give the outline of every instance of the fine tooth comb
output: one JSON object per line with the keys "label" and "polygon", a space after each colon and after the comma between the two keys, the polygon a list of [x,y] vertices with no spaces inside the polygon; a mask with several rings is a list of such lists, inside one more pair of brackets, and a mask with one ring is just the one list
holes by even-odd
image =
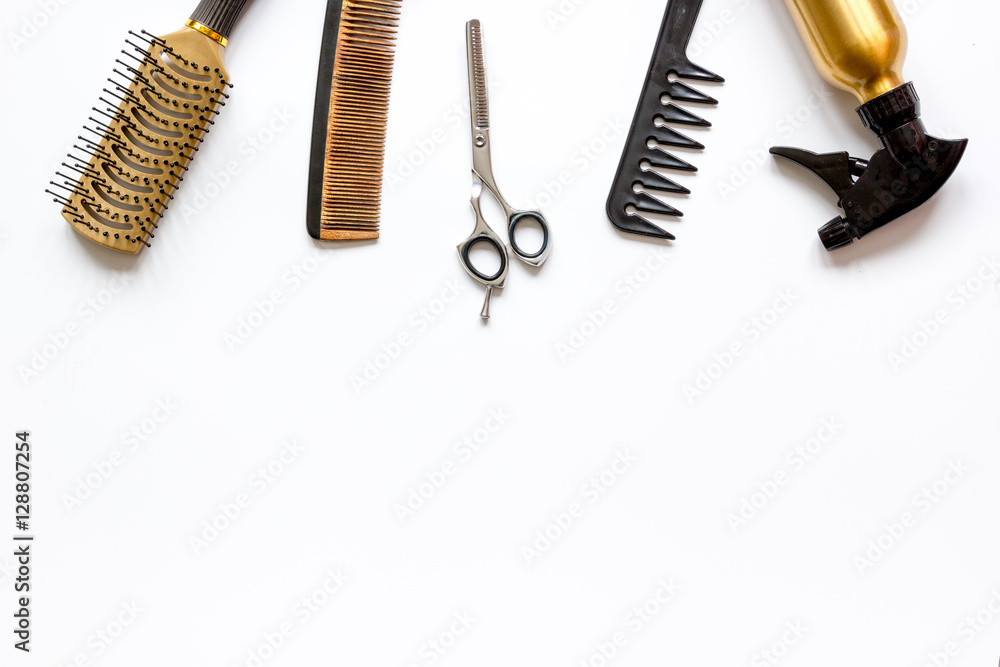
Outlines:
{"label": "fine tooth comb", "polygon": [[231,32],[247,0],[202,0],[182,30],[160,37],[131,31],[111,79],[82,136],[74,147],[81,155],[71,152],[63,165],[72,175],[57,172],[63,183],[51,182],[60,192],[47,191],[63,206],[63,216],[77,232],[106,247],[133,254],[150,245],[159,220],[168,207],[190,162],[228,96],[225,90],[231,86],[224,64],[224,50]]}
{"label": "fine tooth comb", "polygon": [[[675,236],[637,214],[644,212],[680,217],[683,213],[652,195],[650,191],[690,194],[690,190],[659,174],[652,167],[687,172],[697,172],[696,167],[662,150],[658,146],[673,146],[702,150],[702,144],[667,126],[667,123],[706,127],[712,126],[709,122],[673,103],[680,102],[715,105],[718,101],[678,81],[671,80],[671,76],[721,83],[723,78],[692,63],[685,54],[702,4],[702,0],[669,0],[643,89],[607,204],[607,214],[614,227],[624,232],[671,240]],[[643,192],[634,191],[641,185]],[[650,148],[651,141],[658,144]]]}
{"label": "fine tooth comb", "polygon": [[319,68],[311,150],[307,207],[307,231],[314,239],[340,241],[378,239],[386,132],[396,36],[402,0],[329,0],[327,10]]}

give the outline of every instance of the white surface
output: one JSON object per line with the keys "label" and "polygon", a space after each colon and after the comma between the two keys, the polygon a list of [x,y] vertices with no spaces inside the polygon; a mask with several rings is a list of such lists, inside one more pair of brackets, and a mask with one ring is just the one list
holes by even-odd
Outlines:
{"label": "white surface", "polygon": [[[411,1],[402,24],[387,157],[390,174],[428,139],[438,145],[413,174],[386,188],[381,241],[354,247],[318,247],[303,230],[307,159],[323,2],[255,1],[235,32],[227,61],[237,88],[148,252],[130,260],[75,236],[43,191],[93,105],[129,28],[169,33],[187,17],[193,2],[69,1],[16,53],[8,39],[45,2],[10,0],[4,12],[4,215],[0,221],[3,323],[0,435],[30,428],[34,444],[34,654],[26,657],[12,650],[10,556],[2,557],[3,665],[243,665],[285,622],[295,632],[264,665],[602,665],[599,647],[621,632],[626,642],[607,665],[924,665],[954,638],[958,667],[997,664],[1000,614],[975,633],[962,624],[990,601],[1000,610],[997,384],[1000,314],[996,275],[975,284],[981,266],[1000,257],[996,199],[996,2],[909,1],[911,47],[906,72],[918,84],[930,132],[972,141],[957,175],[930,205],[850,248],[828,256],[814,230],[836,214],[832,194],[811,175],[769,159],[726,201],[717,186],[771,141],[868,157],[876,145],[854,116],[852,98],[823,87],[780,2],[708,0],[698,30],[724,26],[694,61],[727,77],[699,154],[683,221],[666,223],[680,240],[666,247],[615,234],[603,208],[662,14],[664,1]],[[536,275],[516,263],[487,328],[478,319],[483,291],[462,272],[454,248],[471,230],[464,21],[484,21],[498,181],[515,205],[536,202],[563,170],[572,182],[543,207],[554,233],[552,258]],[[861,574],[854,559],[907,511],[917,521],[878,564]],[[788,481],[745,528],[734,533],[726,518],[765,482],[783,471]],[[403,526],[394,507],[450,460],[456,472]],[[545,553],[529,564],[521,549],[575,502],[583,513]],[[252,503],[197,556],[189,540],[242,492]],[[912,361],[895,370],[888,357],[941,310],[948,320]],[[683,391],[735,342],[746,350],[693,405]],[[359,395],[350,380],[403,333],[412,341]],[[606,300],[617,309],[577,353],[562,359],[558,350]],[[339,568],[350,580],[308,619],[293,607]],[[117,450],[123,463],[72,512],[64,499]],[[247,341],[231,350],[226,338],[276,291],[283,301]],[[969,469],[928,512],[913,497],[947,472],[952,461]],[[27,382],[18,370],[71,324],[80,332]],[[839,424],[831,442],[802,468],[786,455],[818,433],[827,418]],[[596,502],[589,481],[628,451],[636,460]],[[661,578],[682,589],[645,623],[628,615],[659,590]],[[255,476],[288,441],[304,449],[270,485]],[[494,409],[507,421],[474,455],[457,444],[483,426]],[[466,611],[475,621],[442,656],[428,645]],[[109,647],[96,635],[133,602],[143,610]],[[787,137],[782,119],[808,105],[813,88],[831,96]],[[281,113],[292,119],[252,161],[247,145]],[[763,656],[792,623],[807,629],[776,663]],[[794,302],[764,333],[756,325],[782,292]],[[13,464],[1,463],[5,544]],[[451,288],[459,294],[432,322],[420,313]],[[242,169],[227,187],[213,191],[212,178],[234,159]],[[561,4],[576,11],[552,28],[545,13]],[[128,281],[98,313],[85,304]],[[665,248],[667,261],[647,275],[641,267]],[[158,401],[170,401],[172,413],[153,427]],[[629,275],[645,281],[640,291],[617,287]],[[970,281],[980,289],[967,300],[954,290]],[[133,450],[130,428],[151,432]]]}

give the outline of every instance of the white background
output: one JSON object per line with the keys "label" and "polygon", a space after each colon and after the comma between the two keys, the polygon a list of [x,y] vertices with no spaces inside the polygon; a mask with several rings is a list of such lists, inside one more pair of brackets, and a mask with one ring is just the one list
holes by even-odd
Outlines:
{"label": "white background", "polygon": [[[605,219],[604,205],[663,12],[664,1],[576,0],[555,24],[556,0],[492,2],[408,0],[401,25],[386,164],[388,182],[378,243],[333,247],[310,241],[304,227],[307,164],[323,1],[255,0],[234,33],[226,58],[236,89],[153,243],[137,258],[112,253],[75,235],[43,190],[85,122],[130,28],[170,33],[189,15],[193,1],[69,0],[22,44],[12,44],[44,2],[8,0],[3,15],[4,145],[0,264],[3,323],[0,367],[1,507],[12,516],[13,433],[30,428],[34,449],[33,655],[13,651],[12,547],[0,547],[0,665],[255,665],[363,665],[845,665],[993,665],[997,663],[1000,615],[986,610],[980,631],[966,623],[990,602],[1000,612],[997,382],[1000,305],[992,263],[1000,251],[996,190],[996,2],[910,0],[904,11],[912,42],[905,74],[916,82],[931,133],[972,140],[957,174],[930,204],[845,250],[826,254],[814,231],[837,213],[831,191],[804,170],[756,157],[773,142],[869,157],[877,145],[856,118],[852,97],[824,87],[780,1],[708,0],[697,27],[703,46],[694,61],[728,78],[722,86],[698,86],[720,99],[710,131],[692,131],[708,150],[687,155],[702,171],[678,179],[692,189],[672,246],[619,235]],[[488,327],[479,322],[482,289],[461,270],[454,248],[472,228],[464,23],[475,16],[484,22],[497,178],[514,205],[541,203],[553,229],[553,256],[536,274],[515,263]],[[404,522],[396,507],[450,462],[454,473]],[[455,446],[484,426],[493,410],[506,421],[471,457]],[[276,291],[281,301],[240,345],[227,339]],[[657,593],[663,579],[681,589],[639,625],[630,614]],[[621,453],[635,459],[595,501],[590,485]],[[800,466],[793,452],[819,433],[825,419],[838,425],[815,457]],[[967,469],[932,506],[916,498],[954,465]],[[301,450],[269,484],[254,476],[280,455],[287,441]],[[204,527],[242,494],[250,503],[215,537]],[[730,523],[746,499],[761,507],[738,531]],[[684,393],[703,371],[718,378],[692,401]],[[235,159],[242,170],[224,189],[210,184]],[[403,333],[411,340],[389,363],[378,355]],[[321,592],[329,570],[350,578],[335,594]],[[383,368],[360,392],[352,382],[371,362]],[[584,325],[608,300],[615,309],[600,328]],[[889,549],[870,567],[858,564],[879,539]],[[565,530],[550,526],[576,502],[581,511]],[[921,347],[905,364],[891,363],[907,340]],[[274,652],[265,643],[284,625],[294,633]],[[896,539],[882,534],[908,513],[914,520]],[[608,661],[599,652],[620,631],[625,642]],[[563,171],[570,184],[554,197],[542,196]],[[299,600],[314,595],[325,602],[305,618]],[[456,613],[475,620],[451,643]],[[769,310],[782,292],[793,304],[777,317]],[[275,136],[264,131],[283,114],[293,119]],[[118,452],[111,477],[93,476]],[[459,297],[446,306],[436,300],[456,285]],[[730,363],[723,354],[736,342],[745,352]],[[254,137],[271,140],[256,154],[247,148]],[[944,315],[931,337],[921,325]]]}

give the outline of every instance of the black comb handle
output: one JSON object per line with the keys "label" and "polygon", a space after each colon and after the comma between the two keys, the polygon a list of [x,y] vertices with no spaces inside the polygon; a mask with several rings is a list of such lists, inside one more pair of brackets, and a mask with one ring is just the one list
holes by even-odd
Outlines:
{"label": "black comb handle", "polygon": [[242,11],[249,0],[201,0],[189,19],[203,25],[222,36],[223,38],[228,39]]}
{"label": "black comb handle", "polygon": [[[641,217],[642,212],[680,217],[683,213],[652,195],[649,191],[658,191],[689,194],[689,190],[652,170],[642,168],[644,163],[656,168],[690,172],[697,170],[694,166],[662,150],[657,146],[674,146],[695,149],[704,148],[700,143],[664,125],[668,123],[708,127],[711,123],[666,100],[715,105],[716,100],[678,81],[672,81],[671,76],[722,83],[723,78],[694,64],[688,59],[686,52],[703,0],[669,0],[637,108],[607,204],[607,214],[614,227],[625,232],[670,240],[674,239],[673,235]],[[635,192],[635,186],[642,186],[642,192]],[[648,146],[652,140],[657,147]]]}

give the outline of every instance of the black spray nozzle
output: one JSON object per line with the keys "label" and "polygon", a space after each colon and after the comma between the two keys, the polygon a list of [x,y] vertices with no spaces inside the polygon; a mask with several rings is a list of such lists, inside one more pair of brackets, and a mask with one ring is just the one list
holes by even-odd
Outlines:
{"label": "black spray nozzle", "polygon": [[853,158],[845,152],[818,154],[796,148],[774,147],[770,153],[791,160],[812,171],[831,187],[839,198],[838,204],[844,211],[844,215],[834,219],[820,229],[819,233],[826,249],[832,250],[845,246],[920,206],[932,197],[954,172],[966,149],[967,140],[945,140],[928,135],[920,117],[920,102],[912,83],[908,83],[874,99],[858,108],[858,113],[866,127],[878,136],[882,147],[869,161]]}

